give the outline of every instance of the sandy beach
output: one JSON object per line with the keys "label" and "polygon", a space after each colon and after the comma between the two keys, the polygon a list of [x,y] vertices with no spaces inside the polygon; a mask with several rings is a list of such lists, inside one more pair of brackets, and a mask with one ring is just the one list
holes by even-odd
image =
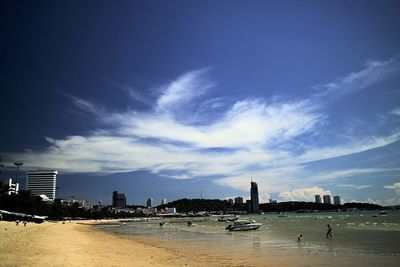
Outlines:
{"label": "sandy beach", "polygon": [[149,245],[138,242],[129,237],[107,233],[97,230],[90,226],[74,222],[66,224],[46,222],[42,224],[28,224],[25,228],[21,223],[18,227],[14,222],[0,222],[0,266],[7,266],[245,266],[249,265],[235,262],[227,258],[212,257],[207,255],[197,255],[188,251],[184,252]]}
{"label": "sandy beach", "polygon": [[99,230],[92,226],[95,221],[57,223],[47,222],[40,224],[29,223],[25,228],[21,223],[18,227],[14,222],[6,222],[0,221],[0,266],[139,266],[238,266],[324,266],[398,266],[399,259],[397,255],[389,256],[345,254],[338,255],[326,252],[298,249],[300,250],[274,252],[267,258],[239,258],[229,253],[230,249],[225,247],[227,254],[210,254],[203,251],[186,248],[180,249],[147,243],[128,235],[116,234]]}

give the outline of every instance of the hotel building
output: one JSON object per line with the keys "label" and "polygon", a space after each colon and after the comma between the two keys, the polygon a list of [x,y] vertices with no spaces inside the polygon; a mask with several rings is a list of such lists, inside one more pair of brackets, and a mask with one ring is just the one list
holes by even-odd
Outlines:
{"label": "hotel building", "polygon": [[26,189],[30,191],[35,195],[44,195],[51,200],[54,200],[56,197],[56,177],[58,173],[56,170],[40,170],[38,171],[28,171],[26,181]]}
{"label": "hotel building", "polygon": [[322,203],[321,196],[319,195],[315,195],[315,203]]}
{"label": "hotel building", "polygon": [[251,197],[250,208],[250,212],[253,213],[258,213],[259,211],[259,202],[258,187],[257,183],[253,182],[251,182],[250,197]]}
{"label": "hotel building", "polygon": [[324,194],[323,199],[324,204],[331,204],[331,196],[329,195],[325,195]]}
{"label": "hotel building", "polygon": [[112,206],[118,208],[125,208],[126,206],[126,198],[125,194],[121,193],[119,193],[116,191],[114,191],[112,197]]}
{"label": "hotel building", "polygon": [[333,199],[334,205],[341,205],[341,201],[340,196],[334,196]]}

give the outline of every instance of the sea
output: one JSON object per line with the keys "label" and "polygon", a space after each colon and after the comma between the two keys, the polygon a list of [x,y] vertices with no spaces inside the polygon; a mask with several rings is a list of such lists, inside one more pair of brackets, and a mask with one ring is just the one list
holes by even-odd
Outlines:
{"label": "sea", "polygon": [[[360,266],[400,266],[400,211],[387,211],[387,214],[379,215],[379,211],[354,211],[348,212],[289,213],[284,217],[276,213],[256,215],[241,215],[239,219],[249,219],[263,224],[261,228],[252,231],[232,232],[225,230],[229,223],[218,221],[218,217],[201,217],[139,220],[115,225],[96,225],[97,228],[117,234],[134,236],[136,240],[161,247],[172,248],[178,250],[188,250],[217,257],[228,257],[244,264],[239,266],[260,266],[272,259],[288,266]],[[326,238],[327,224],[332,227],[333,238]],[[297,239],[298,235],[302,235],[300,243]],[[192,226],[187,226],[188,221],[192,221]],[[161,222],[166,224],[160,226]]]}

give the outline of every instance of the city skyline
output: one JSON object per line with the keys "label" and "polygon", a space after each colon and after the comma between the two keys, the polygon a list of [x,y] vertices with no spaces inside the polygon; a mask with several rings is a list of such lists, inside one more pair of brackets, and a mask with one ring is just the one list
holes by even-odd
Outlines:
{"label": "city skyline", "polygon": [[279,201],[296,200],[314,201],[315,195],[340,196],[342,202],[371,202],[383,205],[400,205],[400,35],[397,28],[400,22],[398,1],[376,2],[372,1],[358,2],[253,1],[245,5],[240,1],[199,2],[159,1],[143,3],[133,1],[112,5],[101,3],[82,4],[65,2],[25,3],[3,2],[0,11],[4,26],[4,41],[0,45],[4,54],[1,84],[3,91],[0,108],[2,116],[0,155],[4,166],[0,179],[15,178],[16,168],[13,162],[23,162],[19,169],[19,183],[24,186],[26,170],[57,169],[58,197],[90,200],[93,205],[102,196],[107,204],[113,191],[123,192],[130,203],[144,204],[150,195],[158,205],[163,199],[198,198],[234,199],[239,196],[249,200],[248,184],[252,178],[257,184],[261,204],[273,198]]}

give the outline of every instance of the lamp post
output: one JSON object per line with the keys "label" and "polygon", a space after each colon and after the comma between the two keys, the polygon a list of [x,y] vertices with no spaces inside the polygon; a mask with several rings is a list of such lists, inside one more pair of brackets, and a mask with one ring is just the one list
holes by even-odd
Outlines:
{"label": "lamp post", "polygon": [[16,185],[18,182],[18,176],[19,170],[19,166],[22,166],[23,164],[23,162],[14,162],[14,166],[15,164],[17,168],[16,175],[16,183],[15,181]]}

